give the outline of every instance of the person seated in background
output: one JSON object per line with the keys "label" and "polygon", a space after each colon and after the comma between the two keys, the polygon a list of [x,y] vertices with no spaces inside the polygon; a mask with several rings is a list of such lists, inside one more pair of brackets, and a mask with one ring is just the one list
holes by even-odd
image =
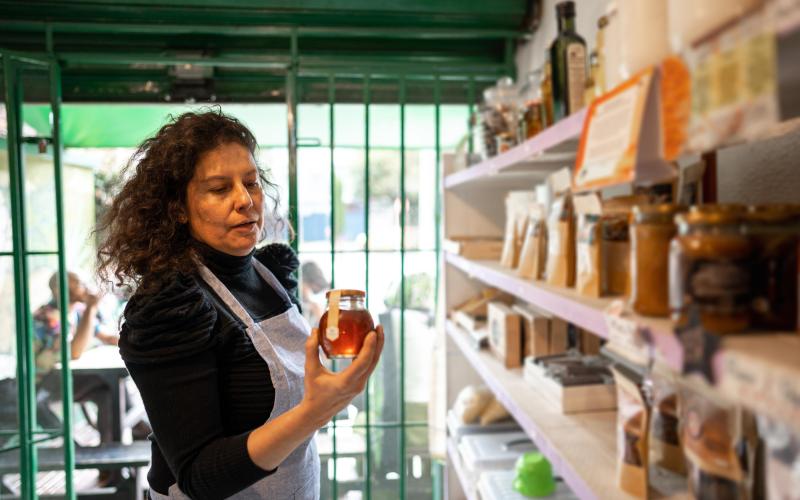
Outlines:
{"label": "person seated in background", "polygon": [[301,267],[301,297],[303,314],[310,325],[317,325],[326,308],[326,298],[323,294],[331,287],[318,264],[312,261],[305,261]]}
{"label": "person seated in background", "polygon": [[[41,393],[39,397],[60,400],[61,388],[61,380],[60,373],[54,369],[60,358],[61,332],[61,318],[59,308],[59,273],[54,273],[48,282],[53,298],[33,313],[34,337],[33,342],[38,388]],[[99,314],[98,309],[102,294],[90,290],[76,272],[68,271],[68,333],[70,340],[70,356],[73,361],[79,359],[85,350],[94,342],[102,344],[118,345],[118,333],[104,323]],[[80,403],[91,402],[97,406],[97,420],[95,425],[100,435],[101,443],[112,441],[111,388],[97,376],[87,376],[75,379],[73,386],[73,400]],[[46,425],[54,419],[43,415],[40,422]]]}

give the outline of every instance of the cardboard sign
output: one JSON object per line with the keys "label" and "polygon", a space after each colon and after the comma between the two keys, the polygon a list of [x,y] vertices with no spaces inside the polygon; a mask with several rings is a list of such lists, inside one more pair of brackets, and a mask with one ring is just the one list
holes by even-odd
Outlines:
{"label": "cardboard sign", "polygon": [[652,67],[641,72],[612,91],[596,100],[590,105],[582,134],[576,162],[573,186],[575,191],[587,191],[627,183],[655,183],[675,177],[675,169],[663,159],[661,143],[661,131],[659,100],[659,74],[656,68]]}

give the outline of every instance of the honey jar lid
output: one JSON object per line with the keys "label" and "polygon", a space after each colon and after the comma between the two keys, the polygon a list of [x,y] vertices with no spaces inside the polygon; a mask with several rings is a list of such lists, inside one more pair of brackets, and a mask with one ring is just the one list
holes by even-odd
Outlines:
{"label": "honey jar lid", "polygon": [[688,212],[676,215],[675,220],[677,224],[700,225],[725,225],[741,223],[745,220],[748,211],[744,205],[736,204],[708,204],[704,205],[692,206]]}
{"label": "honey jar lid", "polygon": [[675,214],[687,211],[684,205],[665,203],[663,204],[652,204],[634,205],[633,210],[634,221],[637,223],[654,223],[669,224],[673,223]]}
{"label": "honey jar lid", "polygon": [[353,289],[334,289],[326,292],[326,298],[329,298],[331,292],[336,291],[340,292],[340,296],[344,297],[348,296],[353,297],[365,297],[366,295],[365,291],[361,290]]}
{"label": "honey jar lid", "polygon": [[752,205],[747,207],[747,219],[754,222],[770,223],[793,222],[800,220],[800,204],[771,204],[767,205]]}

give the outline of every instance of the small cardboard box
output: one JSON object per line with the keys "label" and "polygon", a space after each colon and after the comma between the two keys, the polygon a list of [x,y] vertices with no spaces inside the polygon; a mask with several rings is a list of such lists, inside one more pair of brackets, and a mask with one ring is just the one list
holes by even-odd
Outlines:
{"label": "small cardboard box", "polygon": [[524,362],[523,375],[524,380],[546,395],[550,399],[556,402],[563,414],[569,414],[594,411],[607,411],[616,409],[617,405],[616,389],[614,384],[597,384],[565,386],[547,375],[545,369],[534,362],[532,357],[527,357]]}
{"label": "small cardboard box", "polygon": [[467,259],[499,261],[503,249],[503,240],[499,238],[483,237],[451,237],[443,241],[443,249],[449,253],[459,255]]}
{"label": "small cardboard box", "polygon": [[595,355],[599,354],[602,343],[602,339],[590,332],[579,328],[580,348],[581,352],[586,355]]}
{"label": "small cardboard box", "polygon": [[557,317],[552,317],[550,327],[550,343],[549,354],[560,354],[566,352],[569,347],[569,334],[568,336],[569,322]]}
{"label": "small cardboard box", "polygon": [[515,368],[522,366],[522,342],[521,319],[520,315],[516,313],[507,305],[501,302],[489,302],[488,307],[489,344],[492,351],[503,363],[506,368]]}
{"label": "small cardboard box", "polygon": [[536,357],[543,356],[550,354],[550,340],[551,316],[529,305],[517,304],[512,306],[512,310],[520,315],[522,323],[523,347],[523,355]]}
{"label": "small cardboard box", "polygon": [[451,315],[454,322],[468,331],[472,332],[486,326],[486,316],[472,315],[462,311],[454,311]]}

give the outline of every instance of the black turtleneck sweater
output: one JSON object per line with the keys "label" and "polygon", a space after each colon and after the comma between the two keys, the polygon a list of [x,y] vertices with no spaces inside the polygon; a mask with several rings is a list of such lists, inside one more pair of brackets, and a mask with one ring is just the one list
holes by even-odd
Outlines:
{"label": "black turtleneck sweater", "polygon": [[[152,428],[152,460],[148,480],[152,489],[165,495],[173,483],[192,499],[216,499],[230,496],[270,474],[253,463],[248,454],[246,444],[249,433],[268,419],[274,404],[275,395],[267,364],[258,354],[246,333],[244,325],[228,308],[209,285],[198,276],[177,275],[157,293],[133,296],[126,309],[120,340],[120,351],[128,369],[142,396]],[[292,305],[263,280],[253,266],[252,258],[256,258],[270,269],[293,298],[297,284],[291,275],[299,262],[286,245],[271,245],[242,257],[227,255],[196,241],[195,249],[205,264],[232,293],[256,322],[281,314]]]}

